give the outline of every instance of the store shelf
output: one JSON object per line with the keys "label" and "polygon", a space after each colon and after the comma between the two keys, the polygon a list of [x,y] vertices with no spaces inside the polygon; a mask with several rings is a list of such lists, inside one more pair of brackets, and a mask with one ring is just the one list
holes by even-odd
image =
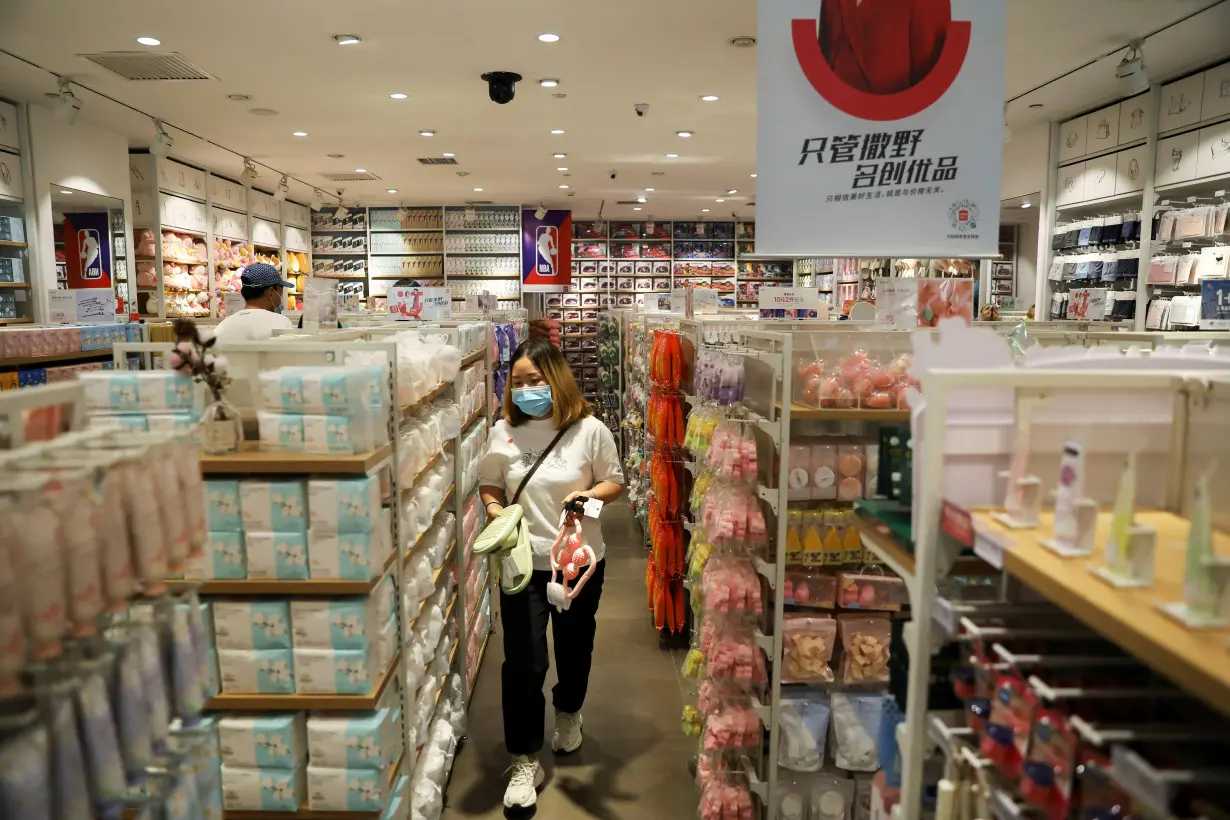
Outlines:
{"label": "store shelf", "polygon": [[371,711],[377,709],[382,696],[389,683],[396,678],[401,655],[399,650],[393,657],[382,679],[365,695],[317,695],[295,694],[273,695],[223,693],[207,700],[205,706],[206,710],[225,711],[301,711],[305,710],[328,711]]}
{"label": "store shelf", "polygon": [[1141,190],[1080,202],[1055,206],[1059,212],[1089,208],[1100,207],[1112,204],[1128,202],[1134,200],[1143,200],[1143,190]]}
{"label": "store shelf", "polygon": [[[193,266],[200,266],[208,264],[207,260],[199,260],[169,256],[164,254],[161,259],[164,264],[168,263]],[[140,261],[157,261],[154,256],[145,256],[139,255],[134,258]]]}
{"label": "store shelf", "polygon": [[472,424],[479,419],[485,417],[484,409],[481,405],[468,419],[464,421],[461,427],[463,434],[467,431]]}
{"label": "store shelf", "polygon": [[397,551],[391,551],[379,575],[370,581],[352,581],[333,579],[302,580],[250,579],[220,580],[170,580],[166,583],[172,589],[195,588],[200,595],[253,596],[280,595],[313,597],[362,596],[370,594],[383,579],[396,560]]}
{"label": "store shelf", "polygon": [[449,382],[441,382],[438,386],[417,401],[412,404],[403,406],[402,409],[403,414],[414,411],[423,407],[433,401],[446,391],[453,385]]}
{"label": "store shelf", "polygon": [[6,319],[0,319],[0,325],[20,324],[33,323],[33,318],[8,318]]}
{"label": "store shelf", "polygon": [[876,555],[896,573],[906,580],[907,584],[912,584],[915,573],[915,557],[900,544],[887,526],[869,517],[856,514],[853,518],[854,524],[865,547]]}
{"label": "store shelf", "polygon": [[[445,509],[447,503],[451,498],[456,487],[456,484],[451,484],[446,490],[442,496],[440,504],[432,514],[431,519],[434,523],[435,518]],[[419,535],[406,553],[407,560],[415,553],[422,542],[427,530],[426,528],[424,532]]]}
{"label": "store shelf", "polygon": [[47,364],[102,358],[110,359],[114,355],[111,349],[104,350],[80,351],[67,353],[38,356],[6,358],[0,360],[0,367],[4,367]]}
{"label": "store shelf", "polygon": [[[1230,628],[1192,630],[1159,611],[1156,603],[1181,601],[1186,539],[1190,525],[1187,521],[1169,512],[1136,512],[1135,522],[1158,530],[1154,586],[1141,589],[1115,589],[1085,568],[1102,564],[1101,550],[1110,530],[1111,513],[1099,514],[1094,558],[1063,558],[1038,544],[1053,531],[1053,512],[1042,512],[1038,528],[1031,530],[1011,530],[994,521],[987,512],[972,513],[976,529],[989,531],[1005,543],[1004,569],[1040,594],[1221,713],[1230,716],[1230,654],[1227,650]],[[1214,551],[1221,557],[1230,557],[1230,535],[1214,532]]]}
{"label": "store shelf", "polygon": [[26,248],[28,247],[27,243],[23,242],[19,242],[4,240],[0,240],[0,247],[19,248]]}
{"label": "store shelf", "polygon": [[353,455],[330,455],[261,451],[259,442],[245,442],[240,445],[240,452],[230,455],[200,455],[201,473],[207,476],[218,475],[277,474],[281,475],[326,474],[367,475],[388,459],[392,451],[391,443],[368,453]]}
{"label": "store shelf", "polygon": [[462,359],[461,366],[464,367],[484,359],[488,355],[488,351],[485,349],[481,349],[468,354]]}
{"label": "store shelf", "polygon": [[[383,811],[371,812],[339,811],[311,811],[305,801],[297,812],[246,811],[228,810],[223,811],[223,820],[358,820],[362,818],[381,818]],[[401,768],[405,759],[405,751],[401,754],[389,770],[390,792],[401,772]]]}
{"label": "store shelf", "polygon": [[19,282],[0,282],[0,288],[17,289],[30,289],[33,287],[29,283]]}
{"label": "store shelf", "polygon": [[792,421],[871,421],[889,423],[909,423],[910,413],[909,409],[895,410],[887,410],[863,408],[814,408],[797,403],[792,403],[790,411]]}

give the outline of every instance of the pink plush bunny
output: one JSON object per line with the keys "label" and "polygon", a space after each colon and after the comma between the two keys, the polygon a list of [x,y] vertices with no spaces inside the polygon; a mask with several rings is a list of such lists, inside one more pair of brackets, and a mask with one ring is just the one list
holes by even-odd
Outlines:
{"label": "pink plush bunny", "polygon": [[[551,563],[553,572],[552,583],[560,583],[559,575],[563,575],[562,584],[566,600],[575,599],[594,571],[597,560],[593,550],[582,542],[582,521],[577,517],[573,522],[574,533],[569,533],[569,522],[566,512],[562,518],[559,532],[550,550]],[[568,582],[575,580],[575,585],[569,590]],[[580,573],[584,567],[584,574]]]}

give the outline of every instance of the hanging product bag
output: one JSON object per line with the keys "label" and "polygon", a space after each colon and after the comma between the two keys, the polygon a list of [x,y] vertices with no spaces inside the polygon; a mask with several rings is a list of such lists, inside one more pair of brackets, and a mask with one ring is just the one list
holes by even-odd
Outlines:
{"label": "hanging product bag", "polygon": [[522,508],[517,503],[522,492],[543,462],[572,425],[560,430],[540,455],[521,482],[510,503],[497,517],[488,523],[475,541],[474,552],[479,555],[489,555],[496,559],[495,565],[502,590],[507,594],[518,594],[528,586],[533,567],[533,560],[528,521],[524,517]]}

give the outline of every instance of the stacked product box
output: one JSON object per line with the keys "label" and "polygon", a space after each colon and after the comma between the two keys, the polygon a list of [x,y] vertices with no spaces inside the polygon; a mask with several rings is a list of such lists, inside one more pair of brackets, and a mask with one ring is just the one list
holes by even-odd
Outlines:
{"label": "stacked product box", "polygon": [[384,400],[384,382],[388,374],[384,367],[374,365],[350,367],[287,367],[260,373],[258,419],[262,449],[327,454],[348,454],[368,452],[388,442],[388,408]]}
{"label": "stacked product box", "polygon": [[190,377],[167,371],[110,371],[80,373],[78,377],[85,387],[87,407],[92,423],[110,425],[133,431],[169,432],[179,435],[190,435],[196,428],[203,405],[204,396],[201,388]]}

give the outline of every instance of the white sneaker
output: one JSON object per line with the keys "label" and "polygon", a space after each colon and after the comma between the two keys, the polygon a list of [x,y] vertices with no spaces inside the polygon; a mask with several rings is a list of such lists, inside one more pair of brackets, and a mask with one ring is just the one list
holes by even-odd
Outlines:
{"label": "white sneaker", "polygon": [[545,779],[545,772],[539,762],[526,756],[517,756],[509,770],[512,774],[504,796],[504,804],[507,809],[525,809],[536,805],[538,787],[542,785]]}
{"label": "white sneaker", "polygon": [[582,727],[583,721],[581,713],[568,713],[556,710],[556,724],[552,739],[552,748],[556,753],[567,754],[575,751],[582,745]]}

